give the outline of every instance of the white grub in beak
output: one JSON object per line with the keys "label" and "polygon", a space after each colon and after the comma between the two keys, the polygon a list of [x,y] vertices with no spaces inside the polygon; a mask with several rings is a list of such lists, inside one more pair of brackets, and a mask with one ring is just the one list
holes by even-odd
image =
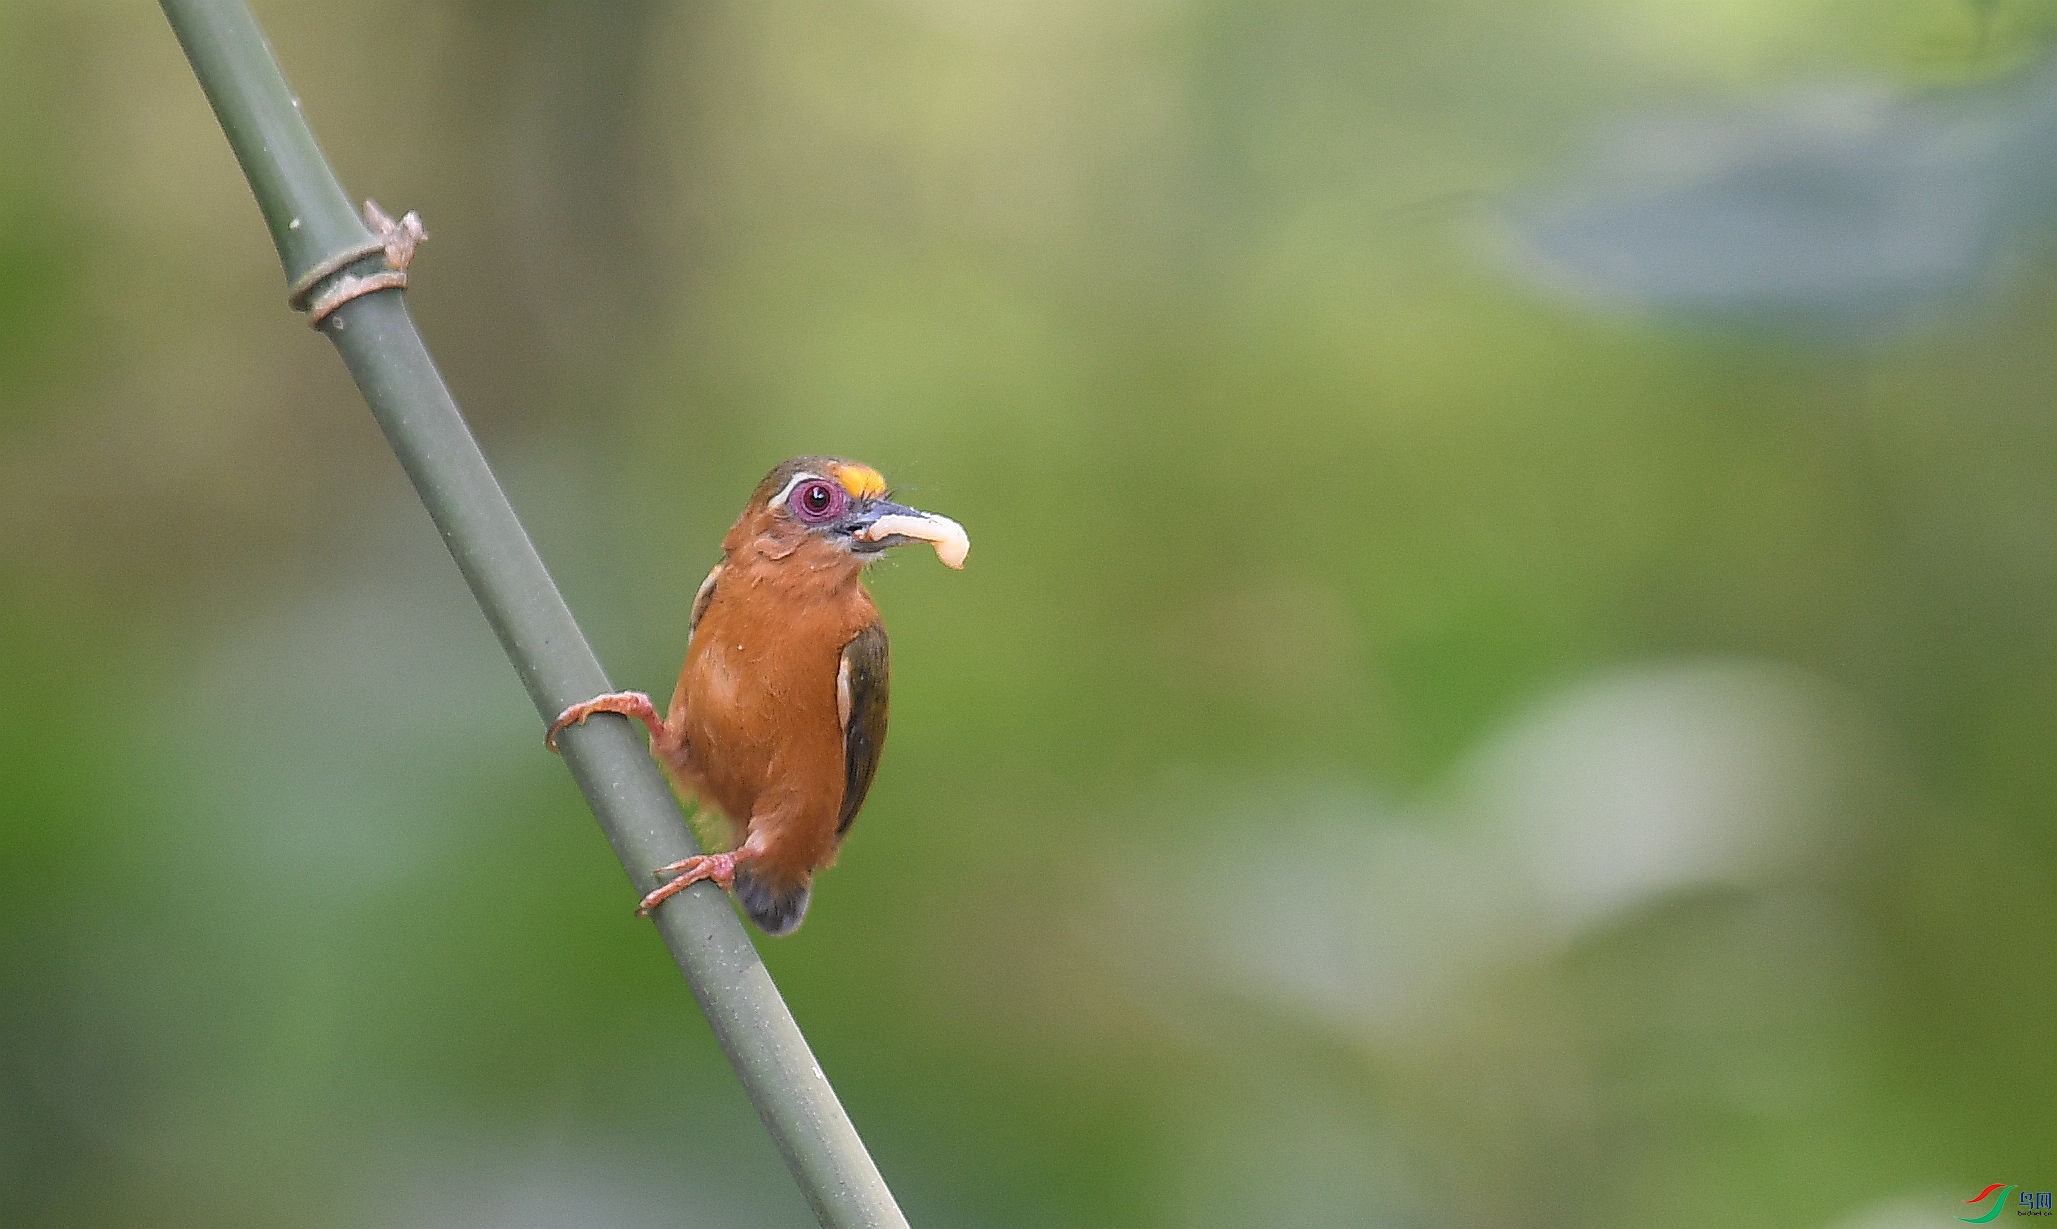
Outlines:
{"label": "white grub in beak", "polygon": [[879,541],[894,535],[931,542],[941,563],[953,569],[962,569],[969,549],[968,535],[956,521],[934,514],[923,513],[916,515],[894,514],[881,517],[859,531],[858,536],[870,541]]}

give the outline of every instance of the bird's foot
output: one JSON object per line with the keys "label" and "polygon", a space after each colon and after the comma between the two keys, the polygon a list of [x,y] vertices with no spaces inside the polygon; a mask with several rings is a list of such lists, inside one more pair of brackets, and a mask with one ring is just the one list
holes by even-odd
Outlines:
{"label": "bird's foot", "polygon": [[697,882],[712,881],[725,891],[733,892],[737,858],[735,852],[707,855],[696,855],[656,869],[656,874],[676,876],[643,898],[636,911],[637,917],[648,916],[658,905]]}
{"label": "bird's foot", "polygon": [[615,713],[639,720],[647,727],[653,739],[662,739],[665,734],[664,726],[649,696],[641,692],[626,691],[604,694],[566,708],[550,726],[546,734],[546,747],[557,752],[557,736],[566,727],[582,723],[595,713]]}

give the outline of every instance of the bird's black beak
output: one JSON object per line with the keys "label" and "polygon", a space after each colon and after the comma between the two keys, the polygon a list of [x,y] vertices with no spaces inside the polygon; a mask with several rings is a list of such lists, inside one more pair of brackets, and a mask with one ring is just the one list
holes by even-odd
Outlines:
{"label": "bird's black beak", "polygon": [[954,569],[962,568],[969,549],[968,536],[958,523],[946,517],[883,500],[874,500],[853,509],[844,525],[852,538],[852,551],[865,555],[876,555],[891,547],[922,541],[932,544],[940,561]]}

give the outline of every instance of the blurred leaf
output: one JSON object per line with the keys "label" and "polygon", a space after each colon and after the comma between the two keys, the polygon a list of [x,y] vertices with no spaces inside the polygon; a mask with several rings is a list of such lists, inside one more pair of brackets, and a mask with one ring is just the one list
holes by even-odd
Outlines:
{"label": "blurred leaf", "polygon": [[2051,148],[2057,141],[2057,66],[2045,65],[2001,85],[1914,96],[1880,87],[1823,88],[1736,110],[1651,115],[1622,122],[1560,186],[1521,196],[1501,214],[1519,267],[1545,286],[1583,300],[1686,315],[1758,317],[1859,332],[1893,324],[1964,299],[1994,281],[2031,228],[2045,224],[2052,212]]}
{"label": "blurred leaf", "polygon": [[76,221],[38,203],[0,213],[0,387],[12,395],[0,397],[0,427],[18,429],[50,416],[64,404],[47,396],[51,388],[82,377],[73,360],[91,351],[82,335],[84,304],[77,277],[94,238]]}

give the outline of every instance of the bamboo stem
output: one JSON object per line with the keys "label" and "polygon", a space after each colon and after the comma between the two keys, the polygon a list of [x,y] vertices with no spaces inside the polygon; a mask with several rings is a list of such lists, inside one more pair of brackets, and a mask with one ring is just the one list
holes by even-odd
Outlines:
{"label": "bamboo stem", "polygon": [[[400,292],[384,290],[344,303],[319,326],[337,347],[544,720],[612,687],[493,475],[425,347]],[[907,1224],[747,936],[719,889],[703,883],[655,915],[658,929],[800,1187],[824,1226],[901,1226]],[[257,198],[290,284],[328,257],[372,239],[329,166],[244,0],[160,0]],[[565,732],[560,741],[569,767],[639,893],[651,885],[649,870],[697,852],[677,803],[629,721],[602,717]],[[381,267],[375,255],[351,267],[360,271]]]}

